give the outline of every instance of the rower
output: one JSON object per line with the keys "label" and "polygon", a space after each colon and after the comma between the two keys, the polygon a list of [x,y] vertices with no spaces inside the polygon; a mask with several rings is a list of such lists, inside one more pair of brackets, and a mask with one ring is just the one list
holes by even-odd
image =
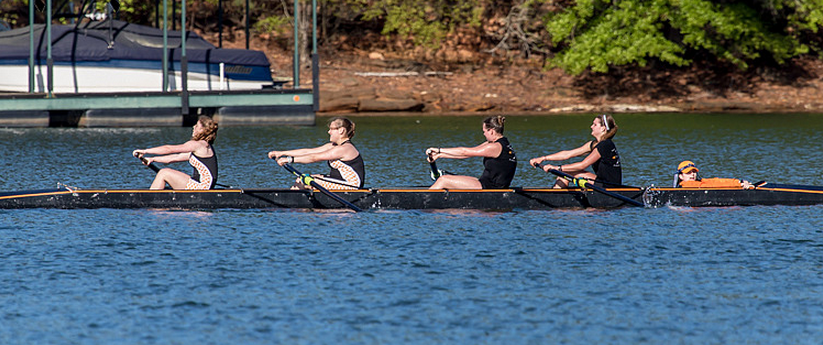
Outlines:
{"label": "rower", "polygon": [[496,189],[509,188],[516,171],[517,162],[515,153],[507,138],[503,136],[505,117],[501,116],[491,116],[484,119],[482,129],[486,141],[475,147],[455,147],[449,148],[431,147],[426,150],[427,160],[431,163],[441,158],[462,159],[473,157],[483,157],[484,170],[479,178],[471,176],[455,175],[440,175],[430,189]]}
{"label": "rower", "polygon": [[674,175],[674,183],[673,187],[706,188],[736,188],[751,189],[755,187],[749,182],[744,180],[729,178],[709,178],[703,179],[698,175],[699,170],[693,162],[687,160],[682,162],[678,165],[677,170]]}
{"label": "rower", "polygon": [[[331,169],[329,175],[313,175],[317,183],[324,188],[336,190],[351,190],[363,188],[365,180],[365,168],[364,161],[360,153],[351,141],[355,133],[355,123],[344,117],[334,117],[328,123],[329,142],[318,147],[279,151],[272,151],[268,153],[268,157],[276,160],[280,166],[291,163],[300,163],[304,164],[322,161],[327,161]],[[298,178],[293,187],[295,189],[310,189]]]}
{"label": "rower", "polygon": [[[147,149],[134,150],[133,155],[141,159],[145,165],[150,166],[153,162],[168,163],[187,161],[194,169],[191,176],[179,171],[169,168],[159,169],[149,189],[164,189],[167,184],[173,189],[200,190],[213,189],[216,184],[218,169],[216,152],[212,146],[218,129],[218,123],[208,116],[199,116],[197,123],[193,126],[191,139],[185,143],[178,145],[165,145]],[[146,158],[147,154],[156,156]]]}
{"label": "rower", "polygon": [[[552,154],[531,159],[529,163],[533,166],[539,167],[548,172],[552,169],[563,172],[577,178],[581,178],[589,180],[595,180],[595,183],[617,186],[622,185],[622,172],[620,156],[612,139],[618,130],[614,118],[610,115],[603,114],[595,117],[590,127],[594,140],[589,141],[576,149],[560,151]],[[542,168],[539,164],[544,161],[560,161],[583,156],[587,156],[582,161],[570,164],[558,165],[544,164]],[[562,177],[557,177],[553,188],[566,188],[568,184],[567,180]],[[587,167],[592,167],[594,173],[586,171]]]}

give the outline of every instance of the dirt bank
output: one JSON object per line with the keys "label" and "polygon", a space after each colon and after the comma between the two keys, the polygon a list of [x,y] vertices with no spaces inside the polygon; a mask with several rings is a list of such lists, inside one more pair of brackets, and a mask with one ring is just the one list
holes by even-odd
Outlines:
{"label": "dirt bank", "polygon": [[[482,60],[482,54],[454,52],[435,62],[409,58],[407,54],[381,52],[321,50],[320,97],[321,113],[341,113],[410,111],[430,114],[465,113],[499,113],[636,112],[823,112],[823,61],[808,59],[770,71],[751,71],[728,75],[719,75],[717,66],[703,66],[673,73],[640,72],[635,76],[622,76],[618,79],[601,76],[572,77],[557,69],[544,69],[541,59],[500,61]],[[251,48],[266,51],[277,77],[292,78],[291,53],[282,51],[269,41],[255,39]],[[301,87],[311,86],[311,69],[306,65],[301,70]]]}

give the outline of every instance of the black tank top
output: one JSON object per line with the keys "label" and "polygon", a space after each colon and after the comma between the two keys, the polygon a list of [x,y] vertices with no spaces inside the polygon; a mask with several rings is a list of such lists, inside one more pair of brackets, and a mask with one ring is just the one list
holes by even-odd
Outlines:
{"label": "black tank top", "polygon": [[607,139],[595,145],[595,149],[600,153],[600,159],[593,163],[592,167],[599,181],[606,182],[619,185],[622,184],[622,171],[620,157],[615,145],[611,139]]}
{"label": "black tank top", "polygon": [[[365,178],[365,170],[364,161],[361,154],[358,154],[358,156],[351,160],[347,161],[338,160],[334,161],[327,161],[328,164],[331,169],[328,175],[328,177],[344,181],[350,181],[359,179],[359,183],[358,187],[361,188],[364,186]],[[358,176],[353,179],[349,176],[348,180],[341,171],[341,169],[345,170],[349,173],[354,173]],[[355,146],[349,140],[340,145],[349,144]],[[342,164],[332,164],[338,162]],[[336,165],[340,168],[337,168],[333,165]]]}
{"label": "black tank top", "polygon": [[[210,189],[214,188],[216,184],[218,176],[218,170],[217,155],[216,151],[213,146],[210,145],[213,153],[212,157],[203,158],[196,155],[192,152],[192,157],[193,157],[207,167],[213,177]],[[200,182],[201,175],[197,168],[194,168],[191,177],[194,180]]]}
{"label": "black tank top", "polygon": [[485,169],[479,179],[483,189],[493,189],[508,188],[515,174],[517,165],[517,161],[515,153],[506,137],[503,137],[494,142],[499,143],[502,147],[500,155],[494,158],[485,157],[483,161]]}

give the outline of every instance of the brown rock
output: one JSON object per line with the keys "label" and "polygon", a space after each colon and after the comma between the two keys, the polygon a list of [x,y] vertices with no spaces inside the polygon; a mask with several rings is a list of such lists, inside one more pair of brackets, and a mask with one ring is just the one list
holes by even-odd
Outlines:
{"label": "brown rock", "polygon": [[340,79],[339,83],[344,86],[349,88],[352,87],[359,86],[359,82],[357,79],[350,77],[346,77],[348,78],[344,78]]}
{"label": "brown rock", "polygon": [[345,98],[354,98],[359,99],[376,98],[376,89],[373,87],[355,87],[353,88],[344,88],[337,90],[328,90],[326,91],[321,89],[320,93],[321,101],[324,99],[328,100],[332,99]]}
{"label": "brown rock", "polygon": [[413,98],[412,93],[407,90],[403,90],[399,87],[396,89],[384,89],[379,92],[379,96],[383,98],[396,99],[406,99]]}
{"label": "brown rock", "polygon": [[381,98],[377,99],[365,99],[360,101],[358,111],[363,112],[381,112],[404,111],[419,111],[424,108],[424,104],[413,99],[396,99]]}
{"label": "brown rock", "polygon": [[352,97],[337,98],[329,99],[324,99],[321,94],[319,109],[320,112],[352,112],[357,111],[359,104],[359,99]]}

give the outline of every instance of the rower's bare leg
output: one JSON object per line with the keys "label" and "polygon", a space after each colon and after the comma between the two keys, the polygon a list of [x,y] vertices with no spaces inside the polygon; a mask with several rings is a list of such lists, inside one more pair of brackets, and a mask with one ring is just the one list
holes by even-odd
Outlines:
{"label": "rower's bare leg", "polygon": [[567,188],[568,186],[568,182],[564,179],[560,177],[558,177],[555,181],[554,185],[551,187],[555,189]]}
{"label": "rower's bare leg", "polygon": [[173,189],[185,189],[189,179],[190,179],[189,175],[179,171],[173,169],[167,168],[163,168],[157,173],[155,178],[150,188],[150,189],[155,190],[160,190],[165,189],[166,183]]}
{"label": "rower's bare leg", "polygon": [[[588,179],[592,181],[596,179],[596,175],[592,173],[584,171],[579,172],[574,173],[570,172],[569,174],[576,178]],[[561,177],[558,177],[555,182],[553,188],[568,188],[569,182],[565,179]]]}
{"label": "rower's bare leg", "polygon": [[578,173],[572,175],[577,178],[582,178],[592,180],[592,181],[596,179],[596,175],[590,172],[584,172],[586,171]]}
{"label": "rower's bare leg", "polygon": [[443,175],[438,178],[435,182],[429,189],[482,189],[482,186],[480,182],[477,178],[469,176],[455,175]]}
{"label": "rower's bare leg", "polygon": [[[299,176],[290,188],[292,190],[307,190],[311,187],[304,184],[303,184],[302,180]],[[319,178],[323,176],[324,175],[315,174],[310,175],[315,178]]]}

